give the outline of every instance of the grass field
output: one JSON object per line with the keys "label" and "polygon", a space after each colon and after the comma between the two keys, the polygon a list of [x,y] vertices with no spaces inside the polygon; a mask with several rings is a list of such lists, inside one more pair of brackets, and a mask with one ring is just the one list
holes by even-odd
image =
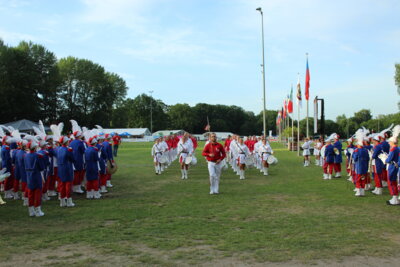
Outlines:
{"label": "grass field", "polygon": [[374,196],[369,192],[365,198],[354,198],[353,186],[343,178],[326,181],[322,179],[322,170],[318,167],[304,168],[300,157],[294,152],[289,152],[279,144],[273,144],[279,164],[270,168],[270,176],[262,176],[255,168],[246,171],[246,180],[241,180],[229,170],[222,173],[219,195],[209,195],[208,174],[204,159],[198,155],[199,165],[189,169],[189,180],[181,180],[177,161],[161,175],[155,176],[150,153],[151,143],[124,143],[120,149],[118,159],[119,169],[113,180],[114,188],[101,200],[87,200],[82,196],[74,196],[76,208],[60,208],[56,199],[43,204],[44,217],[31,219],[21,201],[11,201],[0,207],[0,266],[36,265],[61,266],[68,264],[79,266],[111,265],[124,266],[158,265],[167,266],[207,264],[214,265],[258,264],[268,262],[292,262],[309,264],[321,259],[339,261],[349,256],[391,257],[397,253],[397,248],[400,243],[400,234],[397,227],[400,217],[400,208],[385,205],[385,201],[390,198],[386,189],[383,196]]}

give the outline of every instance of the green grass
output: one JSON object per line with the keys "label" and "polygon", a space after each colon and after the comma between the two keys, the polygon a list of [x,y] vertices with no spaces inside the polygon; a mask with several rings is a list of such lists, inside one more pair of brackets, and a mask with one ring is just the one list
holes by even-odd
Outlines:
{"label": "green grass", "polygon": [[[60,208],[56,200],[45,202],[42,207],[46,215],[41,218],[29,218],[26,206],[22,207],[21,201],[8,201],[7,205],[0,206],[0,262],[17,257],[21,252],[28,253],[61,249],[66,245],[95,249],[100,254],[128,257],[135,264],[173,266],[180,263],[197,264],[230,257],[246,262],[290,261],[311,262],[317,259],[336,259],[348,256],[363,255],[382,257],[395,254],[400,238],[396,226],[400,218],[399,208],[386,206],[385,201],[389,198],[388,191],[382,196],[374,196],[368,192],[365,198],[354,198],[353,187],[344,178],[327,181],[322,180],[322,169],[314,166],[304,168],[300,157],[294,152],[288,152],[279,144],[274,144],[279,164],[271,167],[269,176],[263,176],[255,169],[246,170],[246,180],[241,180],[229,170],[222,173],[219,195],[209,195],[208,174],[205,162],[198,151],[198,165],[189,170],[189,180],[181,180],[177,161],[161,175],[155,176],[150,153],[151,143],[125,143],[120,147],[118,161],[119,169],[113,180],[114,188],[101,200],[87,200],[82,196],[74,196],[76,208]],[[83,266],[97,265],[98,258],[82,258],[86,252],[71,251],[71,256],[48,256],[43,259],[59,265],[68,262]]]}

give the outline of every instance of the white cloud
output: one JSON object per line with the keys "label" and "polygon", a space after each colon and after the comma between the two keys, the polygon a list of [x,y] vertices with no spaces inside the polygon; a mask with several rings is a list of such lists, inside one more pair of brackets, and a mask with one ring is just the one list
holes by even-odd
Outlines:
{"label": "white cloud", "polygon": [[14,32],[7,31],[3,29],[0,28],[0,38],[2,38],[5,43],[10,43],[14,45],[19,43],[21,40],[37,42],[39,40],[34,36],[29,34]]}

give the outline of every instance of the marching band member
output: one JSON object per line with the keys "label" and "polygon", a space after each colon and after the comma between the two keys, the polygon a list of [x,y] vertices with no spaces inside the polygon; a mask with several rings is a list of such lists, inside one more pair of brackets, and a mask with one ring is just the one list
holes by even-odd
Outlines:
{"label": "marching band member", "polygon": [[232,168],[237,175],[239,175],[239,170],[238,165],[236,160],[238,156],[239,151],[238,150],[238,137],[237,135],[233,135],[232,140],[230,144],[230,149],[229,147],[231,161],[230,162]]}
{"label": "marching band member", "polygon": [[353,143],[353,139],[352,137],[347,140],[347,147],[345,151],[346,159],[346,173],[347,171],[349,178],[350,176],[349,181],[352,181],[351,175],[352,177],[351,168],[351,157],[353,152],[355,148],[354,144]]}
{"label": "marching band member", "polygon": [[[88,134],[87,142],[88,146],[84,153],[85,158],[86,168],[86,181],[87,199],[93,199],[91,198],[97,199],[101,198],[101,194],[99,192],[99,150],[96,145],[97,145],[97,140],[95,136],[89,137]],[[86,140],[86,135],[85,138]]]}
{"label": "marching band member", "polygon": [[194,150],[193,146],[193,142],[190,140],[188,135],[184,134],[178,145],[178,154],[180,154],[179,159],[181,170],[182,175],[181,179],[188,179],[188,165],[185,161],[188,156],[192,156]]}
{"label": "marching band member", "polygon": [[314,149],[313,154],[315,157],[315,165],[318,166],[322,166],[320,153],[322,146],[322,144],[321,139],[315,139],[314,145]]}
{"label": "marching band member", "polygon": [[[26,152],[25,150],[28,142],[27,140],[21,140],[20,143],[20,148],[17,152],[14,159],[15,165],[15,175],[16,181],[20,181],[22,194],[23,206],[28,206],[28,197],[27,180],[24,161],[25,156]],[[14,188],[14,190],[14,192],[18,192],[18,190],[15,190],[19,188],[18,184],[18,188]]]}
{"label": "marching band member", "polygon": [[44,168],[41,173],[43,177],[44,183],[43,182],[42,196],[42,200],[45,201],[50,200],[50,198],[48,195],[48,182],[50,162],[49,153],[46,148],[47,148],[47,143],[45,140],[41,139],[42,140],[38,141],[39,147],[38,145],[39,149],[37,152],[40,156],[41,155],[40,159]]}
{"label": "marching band member", "polygon": [[107,177],[106,169],[107,155],[104,148],[103,143],[105,137],[103,134],[99,134],[101,135],[98,135],[98,141],[96,145],[97,149],[98,147],[99,155],[99,177],[100,189],[100,193],[107,193],[106,185]]}
{"label": "marching band member", "polygon": [[60,206],[63,207],[67,206],[68,207],[73,207],[76,205],[72,201],[71,193],[72,189],[73,175],[73,164],[74,160],[72,148],[68,147],[69,138],[66,136],[61,136],[59,140],[60,145],[61,145],[58,149],[57,153],[58,171],[58,176],[61,182],[60,190],[59,195],[60,193]]}
{"label": "marching band member", "polygon": [[[111,164],[112,166],[114,163],[114,159],[113,155],[111,142],[112,136],[109,134],[105,134],[105,140],[103,143],[103,149],[105,150],[107,157],[107,162],[109,161]],[[111,188],[114,186],[111,184],[111,180],[112,176],[111,174],[107,172],[106,177],[107,177],[106,186],[106,187]]]}
{"label": "marching band member", "polygon": [[333,178],[332,177],[332,176],[334,165],[334,158],[335,156],[334,147],[331,142],[332,142],[331,137],[328,137],[325,141],[326,145],[324,149],[324,156],[323,154],[324,159],[324,163],[323,167],[324,171],[324,178],[325,180]]}
{"label": "marching band member", "polygon": [[378,135],[373,136],[373,144],[374,144],[372,157],[374,162],[373,167],[375,186],[375,190],[371,192],[376,195],[382,195],[382,182],[383,170],[385,167],[384,163],[383,163],[379,157],[383,152],[383,149]]}
{"label": "marching band member", "polygon": [[366,133],[361,129],[360,129],[356,132],[357,146],[357,147],[353,153],[352,157],[355,164],[356,182],[356,192],[355,196],[359,197],[365,195],[365,191],[364,190],[366,183],[366,176],[368,172],[369,156],[367,149],[364,146],[364,140]]}
{"label": "marching band member", "polygon": [[217,142],[217,138],[215,133],[210,133],[210,140],[211,142],[206,145],[202,151],[202,155],[205,156],[208,163],[208,167],[210,183],[210,194],[219,194],[219,184],[221,172],[222,164],[219,163],[226,157],[224,146]]}
{"label": "marching band member", "polygon": [[72,124],[72,128],[74,140],[71,141],[69,145],[72,148],[73,152],[74,161],[73,165],[74,169],[73,190],[74,193],[78,193],[81,194],[85,192],[81,188],[82,181],[84,180],[85,174],[84,158],[85,150],[86,149],[83,141],[82,140],[83,134],[81,128],[75,120],[70,120],[71,124]]}
{"label": "marching band member", "polygon": [[155,169],[155,173],[158,174],[156,175],[161,174],[161,166],[160,159],[162,155],[163,151],[163,149],[160,144],[160,138],[155,139],[155,143],[152,148],[151,153],[151,154],[153,158]]}
{"label": "marching band member", "polygon": [[[386,140],[388,137],[388,132],[392,129],[393,125],[392,123],[388,128],[381,131],[378,136],[379,136],[381,143],[382,148],[384,153],[389,154],[390,150],[390,146],[388,142]],[[383,171],[383,178],[382,185],[383,187],[387,187],[389,182],[388,179],[388,172],[386,168],[384,168]]]}
{"label": "marching band member", "polygon": [[2,140],[1,157],[2,161],[1,162],[1,169],[6,168],[6,172],[8,172],[12,175],[5,179],[4,184],[5,199],[9,199],[14,198],[13,193],[13,189],[14,173],[12,168],[12,164],[11,151],[10,144],[13,143],[13,139],[11,136],[4,134],[4,133],[0,126],[0,128],[2,133],[1,135],[3,136]]}
{"label": "marching band member", "polygon": [[372,156],[373,152],[373,147],[374,146],[370,145],[370,141],[371,135],[364,139],[364,147],[367,151],[369,155],[368,169],[366,174],[365,177],[365,191],[367,191],[371,190],[371,172],[373,172],[372,164],[373,162]]}
{"label": "marching band member", "polygon": [[262,138],[262,143],[259,147],[258,149],[259,153],[262,163],[262,170],[264,175],[266,176],[268,175],[268,171],[269,165],[267,161],[269,156],[272,154],[273,154],[272,148],[271,147],[265,138]]}
{"label": "marching band member", "polygon": [[312,142],[312,141],[308,139],[310,138],[306,138],[305,141],[306,142],[302,145],[303,151],[304,163],[304,167],[308,167],[310,162],[310,149]]}
{"label": "marching band member", "polygon": [[41,173],[45,168],[41,159],[43,156],[35,152],[35,151],[38,146],[38,142],[32,137],[28,143],[26,148],[30,151],[25,155],[24,162],[27,179],[28,193],[28,206],[29,216],[38,216],[36,217],[45,216],[41,209],[42,193],[42,187],[44,182],[44,178]]}
{"label": "marching band member", "polygon": [[239,169],[240,179],[245,179],[246,157],[247,158],[250,154],[250,152],[248,147],[244,144],[243,139],[239,137],[239,141],[238,146],[239,151],[237,160],[239,165]]}
{"label": "marching band member", "polygon": [[341,177],[341,172],[342,154],[342,144],[339,139],[339,135],[338,134],[334,134],[334,141],[335,141],[333,145],[335,154],[334,157],[334,162],[335,178],[337,178]]}
{"label": "marching band member", "polygon": [[393,129],[392,133],[393,133],[392,137],[389,138],[390,150],[389,154],[385,162],[386,163],[388,164],[388,185],[389,191],[392,196],[392,199],[388,201],[387,202],[388,205],[399,205],[400,203],[398,197],[398,187],[397,178],[399,170],[399,155],[400,151],[398,147],[397,146],[397,139],[400,132],[400,125],[396,125]]}

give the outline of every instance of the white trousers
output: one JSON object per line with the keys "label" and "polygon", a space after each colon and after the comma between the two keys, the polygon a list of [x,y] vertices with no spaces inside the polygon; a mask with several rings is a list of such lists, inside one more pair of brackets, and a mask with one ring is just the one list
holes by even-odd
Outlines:
{"label": "white trousers", "polygon": [[210,179],[210,193],[219,193],[219,183],[220,179],[221,171],[222,164],[220,162],[219,164],[212,162],[209,161],[208,163],[208,167]]}

